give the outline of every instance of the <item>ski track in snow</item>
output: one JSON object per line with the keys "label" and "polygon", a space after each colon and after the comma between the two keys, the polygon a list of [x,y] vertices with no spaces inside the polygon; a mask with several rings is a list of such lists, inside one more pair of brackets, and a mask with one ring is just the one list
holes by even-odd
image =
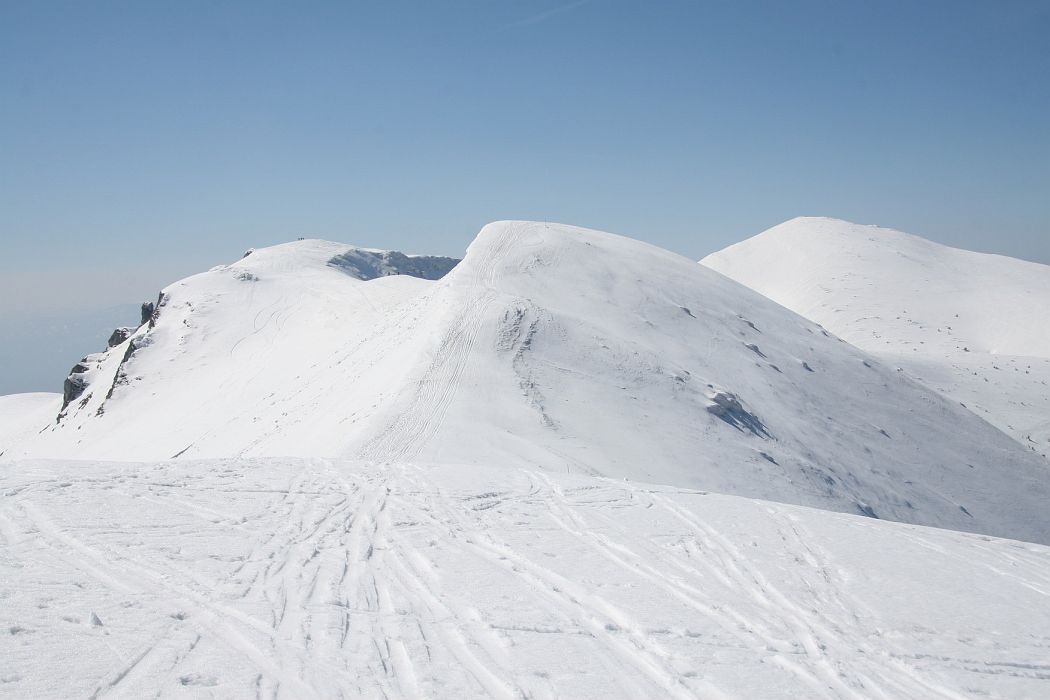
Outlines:
{"label": "ski track in snow", "polygon": [[446,410],[454,397],[480,329],[486,317],[485,310],[497,297],[493,290],[501,257],[509,248],[515,237],[514,229],[504,229],[500,233],[483,265],[470,271],[477,277],[468,298],[451,321],[425,374],[416,383],[416,390],[405,410],[399,412],[394,421],[360,449],[357,456],[363,460],[398,462],[413,459],[438,429]]}
{"label": "ski track in snow", "polygon": [[[129,464],[15,462],[2,465],[0,515],[0,654],[3,697],[493,697],[497,698],[630,697],[712,698],[769,696],[879,698],[1045,697],[1050,690],[1050,548],[754,501],[588,477],[565,477],[536,471],[313,460],[256,459]],[[930,575],[971,579],[972,589],[943,587],[941,601],[906,602]]]}

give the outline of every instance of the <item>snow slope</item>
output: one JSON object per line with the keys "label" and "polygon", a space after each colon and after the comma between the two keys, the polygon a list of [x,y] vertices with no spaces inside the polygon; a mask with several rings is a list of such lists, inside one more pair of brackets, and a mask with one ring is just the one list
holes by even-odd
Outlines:
{"label": "snow slope", "polygon": [[879,355],[928,386],[957,401],[1045,457],[1050,449],[1050,266],[951,248],[894,230],[831,219],[803,217],[792,220],[705,258],[701,264],[723,273],[816,322],[860,348]]}
{"label": "snow slope", "polygon": [[113,697],[332,698],[386,697],[605,698],[1044,698],[1050,695],[1050,551],[1047,547],[687,490],[524,469],[254,458],[154,463],[3,462],[0,468],[0,696],[15,698]]}
{"label": "snow slope", "polygon": [[622,477],[1040,542],[1050,542],[1044,462],[980,419],[760,295],[673,253],[606,233],[542,223],[503,222],[485,227],[460,264],[437,282],[396,275],[362,281],[327,263],[347,246],[309,240],[257,251],[243,260],[165,288],[155,321],[96,359],[87,397],[71,404],[58,425],[7,451],[7,456],[155,459],[282,455],[348,457],[366,461],[504,465]]}
{"label": "snow slope", "polygon": [[[339,354],[370,333],[392,307],[414,298],[431,283],[407,274],[370,275],[367,283],[356,277],[358,271],[345,262],[350,255],[375,252],[313,239],[253,251],[232,265],[222,265],[162,289],[154,318],[123,343],[86,358],[88,371],[82,374],[89,388],[70,405],[50,431],[33,442],[32,453],[78,457],[102,455],[120,459],[170,457],[198,441],[209,455],[226,455],[246,450],[280,430],[282,423],[301,428],[291,440],[308,450],[314,435],[336,436],[346,418],[342,408],[347,396],[362,388],[351,379],[339,382]],[[308,376],[318,396],[312,412],[288,416],[287,406],[294,404]],[[327,378],[317,369],[325,361]]]}
{"label": "snow slope", "polygon": [[62,403],[62,395],[51,393],[40,392],[8,395],[0,395],[0,457],[12,446],[20,444],[32,438],[33,435],[47,428],[53,423]]}

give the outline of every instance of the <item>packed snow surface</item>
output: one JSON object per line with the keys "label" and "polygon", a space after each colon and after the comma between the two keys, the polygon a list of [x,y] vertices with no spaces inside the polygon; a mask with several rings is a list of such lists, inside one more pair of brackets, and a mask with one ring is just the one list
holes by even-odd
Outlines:
{"label": "packed snow surface", "polygon": [[531,469],[256,458],[156,463],[8,462],[0,465],[0,660],[0,696],[15,698],[123,697],[322,698],[424,697],[567,698],[1046,698],[1050,691],[1050,548],[722,495]]}
{"label": "packed snow surface", "polygon": [[748,286],[830,330],[853,345],[883,357],[887,363],[902,367],[909,375],[958,402],[1044,457],[1050,452],[1050,266],[1005,257],[950,248],[900,231],[830,219],[805,217],[794,219],[703,259],[702,263]]}

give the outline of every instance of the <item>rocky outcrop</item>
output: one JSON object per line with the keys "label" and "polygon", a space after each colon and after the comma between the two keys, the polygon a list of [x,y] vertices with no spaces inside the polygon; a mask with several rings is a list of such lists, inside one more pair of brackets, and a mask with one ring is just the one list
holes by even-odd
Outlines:
{"label": "rocky outcrop", "polygon": [[74,365],[69,374],[64,381],[63,386],[63,399],[62,412],[73,401],[80,397],[86,391],[88,384],[86,374],[89,370],[87,358],[83,358],[81,361]]}
{"label": "rocky outcrop", "polygon": [[112,397],[116,387],[128,384],[128,380],[126,370],[126,363],[139,348],[139,343],[142,339],[136,338],[129,343],[121,360],[114,375],[113,381],[108,390],[105,398],[108,400]]}
{"label": "rocky outcrop", "polygon": [[330,259],[328,264],[339,269],[356,278],[365,281],[392,275],[405,275],[430,280],[441,279],[461,261],[455,258],[436,256],[412,256],[396,251],[373,251],[361,249],[352,249]]}
{"label": "rocky outcrop", "polygon": [[[62,419],[69,404],[84,396],[89,387],[89,374],[92,358],[102,356],[88,356],[80,360],[70,371],[63,383],[63,403],[58,416],[58,420]],[[148,324],[150,328],[154,327],[161,308],[167,303],[167,297],[161,291],[156,302],[142,302],[140,312],[140,325],[136,327],[117,327],[111,334],[107,342],[107,350],[120,346],[131,338],[142,325]],[[106,397],[111,398],[115,386],[126,382],[124,364],[141,344],[133,340],[128,344]],[[103,413],[100,405],[98,415]]]}
{"label": "rocky outcrop", "polygon": [[757,436],[767,438],[772,437],[763,423],[757,416],[744,408],[738,396],[730,392],[716,389],[709,387],[712,391],[708,393],[709,402],[705,409],[713,415],[742,432],[747,431]]}
{"label": "rocky outcrop", "polygon": [[129,327],[120,327],[113,331],[107,342],[107,346],[110,348],[116,347],[127,340],[135,330],[135,328]]}
{"label": "rocky outcrop", "polygon": [[162,308],[167,302],[167,298],[162,290],[158,295],[157,303],[147,302],[142,303],[142,316],[140,325],[148,323],[149,328],[154,328]]}

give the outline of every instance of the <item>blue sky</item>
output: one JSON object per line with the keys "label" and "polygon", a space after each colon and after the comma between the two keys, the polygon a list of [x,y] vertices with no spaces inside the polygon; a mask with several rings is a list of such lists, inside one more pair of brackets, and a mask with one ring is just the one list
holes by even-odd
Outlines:
{"label": "blue sky", "polygon": [[903,229],[944,243],[1050,262],[1050,2],[849,2],[667,2],[479,0],[415,2],[190,2],[3,3],[0,7],[0,336],[29,335],[24,352],[9,341],[0,392],[54,388],[76,355],[56,369],[29,358],[34,341],[25,318],[67,320],[148,298],[172,280],[236,257],[245,249],[306,235],[413,252],[459,254],[486,221],[507,218],[550,219],[624,233],[696,258],[797,215],[828,215]]}

